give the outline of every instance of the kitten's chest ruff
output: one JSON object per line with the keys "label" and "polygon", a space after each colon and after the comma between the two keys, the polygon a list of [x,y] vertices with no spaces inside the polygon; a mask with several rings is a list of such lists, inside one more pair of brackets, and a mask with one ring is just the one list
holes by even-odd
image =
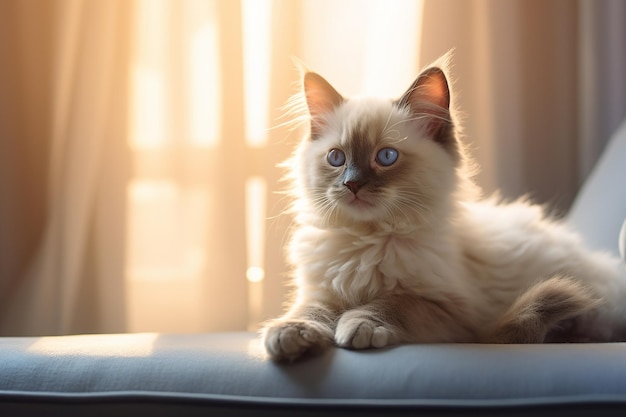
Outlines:
{"label": "kitten's chest ruff", "polygon": [[376,298],[383,293],[393,292],[415,284],[418,268],[419,251],[412,237],[389,233],[373,233],[361,234],[345,232],[328,234],[321,233],[311,241],[302,247],[307,252],[301,252],[303,259],[293,259],[307,264],[304,271],[306,273],[309,286],[314,285],[339,297],[349,304],[360,304]]}

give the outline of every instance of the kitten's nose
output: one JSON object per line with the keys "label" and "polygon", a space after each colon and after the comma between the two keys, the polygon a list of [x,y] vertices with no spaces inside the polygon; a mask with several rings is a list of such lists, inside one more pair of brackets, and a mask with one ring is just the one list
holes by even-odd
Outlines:
{"label": "kitten's nose", "polygon": [[349,180],[350,181],[345,181],[344,184],[352,193],[356,195],[359,190],[365,183],[361,181],[357,181]]}

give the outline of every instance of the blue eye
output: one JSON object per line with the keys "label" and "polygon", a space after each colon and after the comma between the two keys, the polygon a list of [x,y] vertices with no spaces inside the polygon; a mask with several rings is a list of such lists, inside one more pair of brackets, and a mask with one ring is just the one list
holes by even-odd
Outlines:
{"label": "blue eye", "polygon": [[331,166],[338,167],[344,165],[346,158],[344,152],[338,149],[335,148],[330,150],[327,156],[328,161]]}
{"label": "blue eye", "polygon": [[377,155],[376,160],[380,165],[385,166],[389,166],[396,162],[399,155],[398,151],[392,148],[384,148],[379,151]]}

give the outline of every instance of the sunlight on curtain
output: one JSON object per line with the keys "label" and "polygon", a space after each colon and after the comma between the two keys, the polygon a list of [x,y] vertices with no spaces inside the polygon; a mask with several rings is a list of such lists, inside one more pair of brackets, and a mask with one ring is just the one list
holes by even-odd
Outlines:
{"label": "sunlight on curtain", "polygon": [[378,0],[370,1],[367,8],[368,29],[365,42],[366,46],[363,67],[363,91],[370,94],[386,96],[393,95],[401,95],[409,86],[407,82],[411,83],[416,76],[419,68],[419,56],[421,44],[420,35],[422,12],[422,2],[413,0],[403,0],[391,2]]}
{"label": "sunlight on curtain", "polygon": [[186,35],[188,41],[184,42],[187,67],[185,79],[188,80],[185,87],[187,95],[185,102],[190,104],[187,108],[187,134],[193,147],[214,147],[219,142],[221,135],[221,90],[219,86],[220,75],[219,58],[219,35],[215,1],[193,0],[188,0],[183,9],[184,17],[181,29]]}
{"label": "sunlight on curtain", "polygon": [[246,183],[246,210],[247,248],[248,266],[246,275],[249,282],[259,282],[263,280],[265,274],[264,269],[264,250],[265,230],[266,210],[265,210],[267,190],[267,185],[265,179],[259,176],[249,177]]}
{"label": "sunlight on curtain", "polygon": [[247,179],[246,186],[246,227],[247,249],[247,264],[246,277],[248,281],[248,330],[255,330],[262,320],[263,294],[263,281],[265,277],[265,232],[266,210],[267,183],[264,177],[254,176]]}
{"label": "sunlight on curtain", "polygon": [[[277,181],[283,174],[274,166],[292,151],[283,144],[288,131],[274,128],[276,111],[294,91],[292,87],[297,78],[290,56],[300,57],[311,68],[327,76],[345,94],[360,92],[400,95],[416,76],[422,1],[405,0],[390,2],[378,0],[333,2],[304,0],[295,3],[278,0],[205,1],[135,0],[133,57],[129,78],[131,94],[130,103],[129,144],[134,160],[134,173],[127,190],[127,299],[130,331],[203,331],[214,330],[223,306],[238,303],[248,329],[255,330],[260,322],[279,313],[286,293],[284,264],[275,260],[282,257],[285,234],[279,221],[267,219],[276,215],[276,207],[285,206],[271,195],[282,187]],[[228,264],[242,265],[242,276],[234,276]],[[231,233],[229,225],[243,224],[244,234]],[[231,83],[243,84],[239,99]],[[242,247],[241,252],[225,251],[229,247]],[[233,210],[233,203],[243,206],[241,211]],[[286,77],[273,77],[275,72],[290,75]],[[233,74],[241,74],[241,80],[232,79]],[[241,135],[232,132],[242,126]]]}
{"label": "sunlight on curtain", "polygon": [[135,11],[134,61],[131,65],[131,83],[130,128],[129,137],[131,148],[136,150],[147,149],[161,149],[165,145],[168,120],[165,105],[167,101],[165,85],[167,75],[165,71],[168,57],[165,52],[168,48],[169,39],[168,32],[168,0],[137,0]]}
{"label": "sunlight on curtain", "polygon": [[346,0],[338,2],[330,0],[304,0],[302,11],[302,60],[315,71],[321,73],[345,95],[368,94],[387,96],[400,96],[410,85],[416,76],[420,65],[419,60],[423,0],[399,0],[395,1],[373,0]]}
{"label": "sunlight on curtain", "polygon": [[249,147],[262,147],[267,144],[268,134],[268,127],[270,75],[271,43],[270,36],[272,4],[270,0],[242,0],[243,63],[245,104],[246,142]]}
{"label": "sunlight on curtain", "polygon": [[128,231],[129,262],[128,275],[132,280],[196,280],[204,270],[206,258],[204,252],[205,245],[203,232],[206,228],[206,215],[208,208],[207,194],[203,189],[197,188],[183,189],[172,181],[165,180],[161,181],[138,180],[131,182],[128,193],[129,197],[128,216],[130,227]]}
{"label": "sunlight on curtain", "polygon": [[127,279],[127,296],[130,331],[160,330],[181,331],[202,331],[200,317],[205,314],[204,279],[207,272],[208,220],[211,213],[212,191],[204,179],[210,175],[197,162],[198,151],[216,147],[220,139],[221,102],[219,84],[218,27],[216,19],[216,2],[192,0],[173,2],[169,0],[137,0],[135,10],[134,60],[131,73],[131,108],[129,144],[134,153],[135,176],[128,186]]}
{"label": "sunlight on curtain", "polygon": [[[245,142],[249,148],[263,148],[267,146],[269,125],[271,39],[270,38],[272,4],[270,0],[241,0],[242,25],[245,119]],[[248,330],[254,330],[262,320],[263,288],[263,280],[265,276],[265,233],[267,182],[264,177],[256,175],[246,178],[246,230],[247,264],[246,277],[248,281]]]}

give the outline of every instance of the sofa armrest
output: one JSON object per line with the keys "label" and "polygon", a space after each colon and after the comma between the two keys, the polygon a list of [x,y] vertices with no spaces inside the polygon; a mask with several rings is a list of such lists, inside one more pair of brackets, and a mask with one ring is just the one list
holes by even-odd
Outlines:
{"label": "sofa armrest", "polygon": [[568,215],[568,222],[582,234],[589,246],[596,249],[609,251],[618,256],[618,240],[621,227],[626,217],[626,119],[612,137],[598,162],[582,187]]}

